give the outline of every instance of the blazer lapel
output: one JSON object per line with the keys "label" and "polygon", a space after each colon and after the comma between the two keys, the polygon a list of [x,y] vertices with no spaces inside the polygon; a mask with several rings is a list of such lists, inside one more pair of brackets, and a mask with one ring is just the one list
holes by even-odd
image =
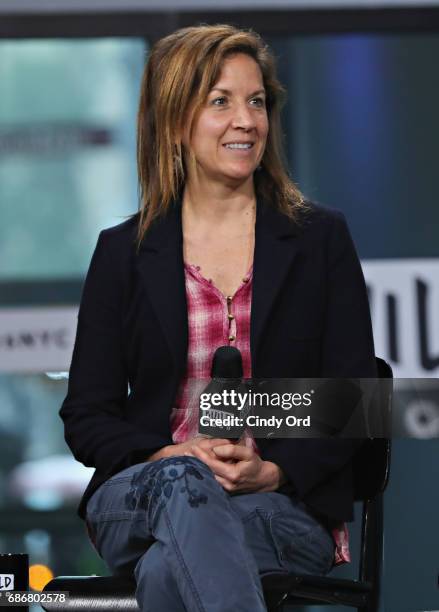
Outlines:
{"label": "blazer lapel", "polygon": [[[188,324],[183,255],[183,247],[181,212],[181,200],[172,204],[166,216],[155,221],[147,233],[140,248],[138,265],[152,305],[162,328],[178,371],[183,372],[186,365],[188,340]],[[258,347],[273,304],[297,252],[297,242],[294,237],[298,234],[297,227],[284,216],[262,200],[258,200],[256,221],[250,339],[253,371],[255,366]]]}
{"label": "blazer lapel", "polygon": [[162,218],[155,221],[148,231],[142,243],[139,254],[138,266],[145,285],[153,308],[162,328],[178,371],[183,372],[186,364],[188,337],[188,324],[182,242],[181,201],[176,201],[171,206],[167,214]]}
{"label": "blazer lapel", "polygon": [[297,226],[290,222],[284,215],[262,200],[258,200],[256,221],[254,263],[253,270],[253,283],[250,338],[253,376],[257,375],[255,371],[258,347],[266,324],[275,300],[290,268],[297,252],[298,242],[295,238],[298,233]]}

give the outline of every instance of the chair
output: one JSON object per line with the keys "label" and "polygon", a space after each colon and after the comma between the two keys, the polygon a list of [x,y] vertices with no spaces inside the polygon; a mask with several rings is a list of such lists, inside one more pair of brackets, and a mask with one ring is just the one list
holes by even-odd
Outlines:
{"label": "chair", "polygon": [[[361,542],[359,576],[358,580],[352,580],[308,575],[278,574],[266,575],[262,577],[265,600],[269,612],[281,612],[284,605],[342,605],[356,608],[358,612],[377,612],[379,603],[381,567],[383,543],[383,502],[382,495],[388,481],[390,464],[390,440],[385,438],[369,438],[354,459],[354,475],[355,499],[363,501]],[[134,611],[139,610],[135,597],[135,584],[134,579],[119,577],[79,577],[61,576],[50,581],[43,590],[47,592],[68,591],[70,595],[68,605],[56,602],[43,604],[44,610],[59,610]],[[389,382],[381,386],[380,404],[382,408],[383,423],[389,423],[392,397],[392,369],[383,359],[376,358],[379,377]]]}

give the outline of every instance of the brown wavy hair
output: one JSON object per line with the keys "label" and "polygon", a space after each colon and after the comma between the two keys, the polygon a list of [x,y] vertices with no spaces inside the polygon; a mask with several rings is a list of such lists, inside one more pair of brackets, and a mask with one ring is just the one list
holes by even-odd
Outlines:
{"label": "brown wavy hair", "polygon": [[139,245],[152,220],[166,213],[173,200],[181,196],[186,174],[183,156],[182,134],[185,126],[190,125],[190,136],[194,122],[210,91],[219,78],[223,62],[227,58],[238,53],[245,53],[256,61],[261,71],[266,92],[266,103],[269,126],[268,136],[260,170],[254,174],[256,196],[273,203],[278,209],[289,217],[295,219],[299,208],[304,207],[304,198],[288,175],[284,159],[280,118],[280,110],[284,100],[284,89],[277,79],[273,56],[260,36],[255,31],[238,29],[232,25],[204,25],[182,28],[158,41],[152,48],[143,74],[137,124],[137,161],[140,202],[140,217],[138,235]]}

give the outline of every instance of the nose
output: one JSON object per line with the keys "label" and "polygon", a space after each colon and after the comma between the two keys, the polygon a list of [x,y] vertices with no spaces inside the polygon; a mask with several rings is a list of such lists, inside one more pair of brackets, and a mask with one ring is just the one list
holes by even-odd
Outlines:
{"label": "nose", "polygon": [[234,111],[232,121],[232,127],[237,128],[248,130],[252,129],[255,125],[255,121],[251,111],[248,106],[246,102],[237,104]]}

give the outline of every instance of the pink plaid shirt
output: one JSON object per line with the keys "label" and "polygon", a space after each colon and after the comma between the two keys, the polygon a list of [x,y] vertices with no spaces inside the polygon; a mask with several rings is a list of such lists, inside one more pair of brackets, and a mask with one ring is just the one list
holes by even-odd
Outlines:
{"label": "pink plaid shirt", "polygon": [[[239,349],[242,355],[244,378],[251,378],[250,329],[251,298],[253,269],[250,270],[233,296],[225,297],[210,280],[205,279],[200,273],[200,267],[185,263],[185,275],[189,333],[187,367],[186,375],[181,381],[171,416],[171,430],[174,443],[181,443],[198,434],[198,398],[211,376],[211,365],[214,352],[219,346],[230,345]],[[346,523],[332,530],[336,545],[334,561],[335,566],[350,561],[349,536]],[[251,446],[258,452],[257,445],[250,432],[246,431],[244,437],[246,445]]]}

